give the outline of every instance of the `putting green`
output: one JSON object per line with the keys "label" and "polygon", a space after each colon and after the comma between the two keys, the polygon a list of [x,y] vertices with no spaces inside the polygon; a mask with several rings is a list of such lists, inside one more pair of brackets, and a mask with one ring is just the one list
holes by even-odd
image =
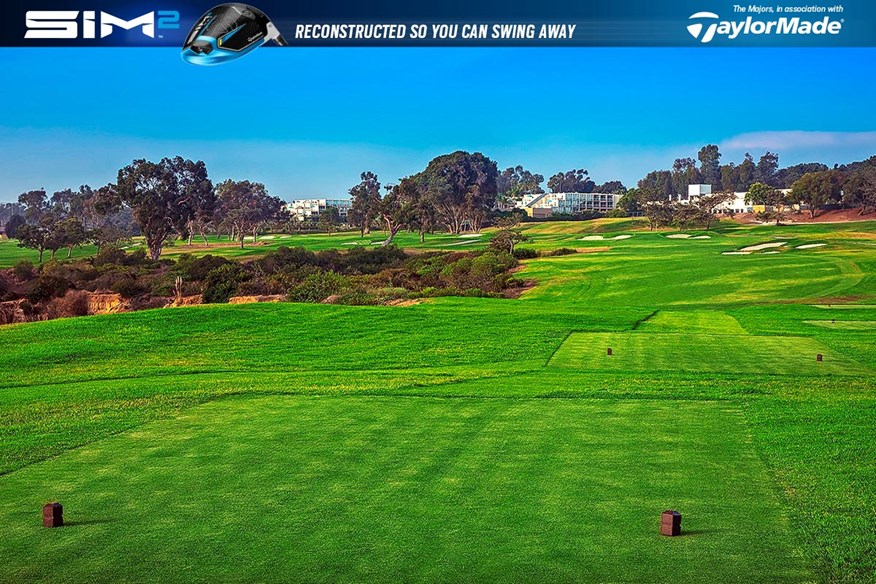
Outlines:
{"label": "putting green", "polygon": [[[786,336],[727,335],[695,333],[651,333],[635,331],[624,333],[572,333],[549,361],[549,366],[597,371],[669,371],[762,374],[811,375],[873,375],[870,369],[811,338]],[[816,354],[822,354],[824,362],[817,362]],[[607,356],[607,348],[612,348],[613,355]]]}
{"label": "putting green", "polygon": [[[770,478],[752,447],[743,417],[735,407],[721,402],[395,398],[272,397],[225,399],[186,410],[178,419],[155,422],[1,477],[0,580],[5,581],[174,582],[209,574],[211,581],[471,581],[665,581],[667,574],[686,582],[730,581],[744,573],[747,582],[801,581],[810,578],[796,552]],[[51,499],[63,502],[68,526],[51,531],[40,527],[40,506]],[[659,513],[669,507],[682,511],[685,536],[671,539],[658,535]]]}

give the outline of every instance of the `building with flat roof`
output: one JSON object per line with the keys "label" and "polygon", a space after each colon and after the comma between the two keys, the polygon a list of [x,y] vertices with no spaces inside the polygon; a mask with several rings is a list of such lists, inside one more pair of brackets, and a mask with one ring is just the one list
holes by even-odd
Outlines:
{"label": "building with flat roof", "polygon": [[300,221],[316,221],[323,212],[329,207],[337,208],[341,221],[346,222],[351,205],[351,200],[347,199],[320,199],[314,198],[289,201],[286,206],[291,215],[295,217]]}
{"label": "building with flat roof", "polygon": [[544,193],[524,197],[517,207],[524,209],[530,217],[545,217],[558,214],[579,214],[589,212],[607,213],[615,209],[622,195],[618,194],[598,193]]}

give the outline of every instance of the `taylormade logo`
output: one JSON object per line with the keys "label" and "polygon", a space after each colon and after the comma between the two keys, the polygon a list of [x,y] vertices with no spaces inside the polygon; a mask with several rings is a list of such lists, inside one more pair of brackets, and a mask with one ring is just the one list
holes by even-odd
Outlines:
{"label": "taylormade logo", "polygon": [[816,21],[803,20],[799,17],[782,17],[772,20],[755,20],[753,16],[748,16],[743,20],[733,21],[721,20],[717,14],[710,12],[698,12],[688,17],[693,23],[687,26],[688,32],[702,43],[710,43],[716,35],[722,35],[732,40],[744,35],[835,35],[840,33],[843,24],[843,20],[833,20],[828,16]]}

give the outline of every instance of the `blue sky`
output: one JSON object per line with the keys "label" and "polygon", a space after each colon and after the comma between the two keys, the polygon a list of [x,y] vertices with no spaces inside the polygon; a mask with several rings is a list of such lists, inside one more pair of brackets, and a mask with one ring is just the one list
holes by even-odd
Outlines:
{"label": "blue sky", "polygon": [[0,99],[0,201],[11,201],[30,187],[57,190],[86,183],[97,186],[114,181],[117,169],[135,159],[180,155],[206,161],[212,179],[256,179],[281,198],[345,195],[363,170],[374,170],[384,183],[421,170],[433,156],[458,149],[482,151],[503,167],[519,164],[545,175],[575,167],[586,167],[597,182],[618,178],[629,186],[651,169],[669,167],[676,156],[694,156],[703,143],[719,143],[725,160],[738,160],[746,150],[757,156],[767,149],[779,152],[781,165],[805,161],[846,162],[876,154],[876,49],[616,49],[572,48],[262,49],[238,61],[217,67],[196,67],[180,61],[177,49],[134,48],[0,49],[0,64],[6,81]]}

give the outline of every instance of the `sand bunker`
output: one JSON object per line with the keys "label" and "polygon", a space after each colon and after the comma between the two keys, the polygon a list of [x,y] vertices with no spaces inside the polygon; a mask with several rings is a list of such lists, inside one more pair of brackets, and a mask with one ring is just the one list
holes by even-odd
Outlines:
{"label": "sand bunker", "polygon": [[726,251],[721,253],[723,254],[721,255],[748,255],[752,252],[744,251]]}
{"label": "sand bunker", "polygon": [[772,254],[776,254],[781,253],[778,251],[765,251],[764,253],[763,251],[761,255]]}
{"label": "sand bunker", "polygon": [[373,243],[369,241],[370,242],[345,242],[341,244],[344,245],[352,245],[356,246],[363,245],[370,245]]}
{"label": "sand bunker", "polygon": [[687,239],[691,238],[691,234],[682,234],[678,233],[680,234],[671,234],[666,236],[667,238],[674,239]]}
{"label": "sand bunker", "polygon": [[471,234],[465,234],[458,236],[461,238],[477,238],[483,236],[483,234],[481,233],[475,233]]}
{"label": "sand bunker", "polygon": [[600,241],[604,240],[604,237],[600,235],[592,235],[590,236],[586,236],[582,238],[579,239],[579,241]]}
{"label": "sand bunker", "polygon": [[774,248],[783,246],[787,244],[787,242],[773,242],[755,245],[742,248],[738,251],[749,252],[756,251],[760,251],[766,249]]}
{"label": "sand bunker", "polygon": [[798,246],[794,249],[808,249],[826,246],[826,244],[824,243],[817,243],[813,244],[807,244]]}
{"label": "sand bunker", "polygon": [[614,240],[621,240],[628,239],[632,237],[632,235],[624,234],[626,235],[618,235],[612,238]]}
{"label": "sand bunker", "polygon": [[705,235],[701,235],[699,236],[695,236],[690,238],[690,239],[697,240],[711,239],[711,236]]}

